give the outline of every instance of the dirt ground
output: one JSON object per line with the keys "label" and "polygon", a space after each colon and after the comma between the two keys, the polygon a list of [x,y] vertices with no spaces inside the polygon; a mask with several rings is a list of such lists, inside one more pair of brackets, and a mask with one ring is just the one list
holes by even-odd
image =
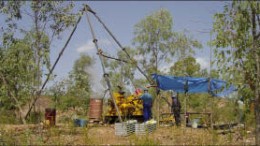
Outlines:
{"label": "dirt ground", "polygon": [[69,123],[67,124],[59,124],[53,127],[45,127],[41,124],[33,125],[0,125],[0,145],[68,145],[213,145],[254,145],[254,136],[252,131],[237,130],[232,132],[228,132],[225,134],[217,132],[219,131],[203,128],[199,128],[195,129],[182,126],[181,127],[169,126],[162,126],[158,127],[154,132],[144,135],[138,135],[134,133],[128,136],[116,136],[115,133],[114,125],[89,125],[86,127],[76,127]]}

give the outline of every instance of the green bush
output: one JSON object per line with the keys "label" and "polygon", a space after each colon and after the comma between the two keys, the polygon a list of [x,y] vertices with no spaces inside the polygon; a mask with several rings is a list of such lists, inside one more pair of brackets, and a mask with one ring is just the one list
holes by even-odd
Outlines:
{"label": "green bush", "polygon": [[42,112],[38,112],[35,111],[31,112],[29,118],[28,119],[28,123],[36,124],[41,122],[44,117],[42,116],[44,116]]}
{"label": "green bush", "polygon": [[20,123],[20,120],[16,118],[15,112],[10,110],[2,110],[1,108],[0,113],[1,113],[0,116],[0,123],[3,124],[16,124]]}

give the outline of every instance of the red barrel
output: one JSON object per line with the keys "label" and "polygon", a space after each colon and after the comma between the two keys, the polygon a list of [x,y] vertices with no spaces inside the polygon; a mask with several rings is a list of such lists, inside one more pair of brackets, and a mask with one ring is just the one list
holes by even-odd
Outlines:
{"label": "red barrel", "polygon": [[89,119],[92,120],[96,121],[100,121],[102,117],[102,113],[103,101],[102,99],[96,99],[92,98],[90,99],[89,110]]}
{"label": "red barrel", "polygon": [[45,111],[45,120],[48,121],[50,126],[54,126],[56,123],[56,109],[52,108],[46,108]]}

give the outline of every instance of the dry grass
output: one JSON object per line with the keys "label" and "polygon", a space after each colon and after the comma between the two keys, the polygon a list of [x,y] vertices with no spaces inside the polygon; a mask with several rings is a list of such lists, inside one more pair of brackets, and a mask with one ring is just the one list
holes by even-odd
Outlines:
{"label": "dry grass", "polygon": [[223,135],[209,129],[196,129],[181,127],[178,128],[174,126],[168,127],[160,127],[154,132],[150,134],[141,136],[133,134],[129,136],[125,137],[119,136],[115,136],[114,126],[112,125],[103,126],[99,125],[94,126],[90,126],[83,128],[79,127],[75,127],[70,124],[60,124],[56,126],[49,128],[45,128],[41,125],[0,125],[0,130],[1,134],[0,139],[0,144],[2,139],[6,145],[73,145],[213,145],[250,145],[254,144],[254,137],[252,133],[246,136],[242,136],[238,131],[234,133],[230,133]]}

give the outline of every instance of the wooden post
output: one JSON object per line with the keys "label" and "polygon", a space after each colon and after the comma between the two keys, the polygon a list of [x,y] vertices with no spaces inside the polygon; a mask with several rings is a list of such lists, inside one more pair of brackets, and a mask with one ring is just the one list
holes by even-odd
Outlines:
{"label": "wooden post", "polygon": [[160,122],[159,124],[160,120],[160,94],[158,94],[157,97],[157,112],[158,110],[157,115],[157,126],[160,126]]}

